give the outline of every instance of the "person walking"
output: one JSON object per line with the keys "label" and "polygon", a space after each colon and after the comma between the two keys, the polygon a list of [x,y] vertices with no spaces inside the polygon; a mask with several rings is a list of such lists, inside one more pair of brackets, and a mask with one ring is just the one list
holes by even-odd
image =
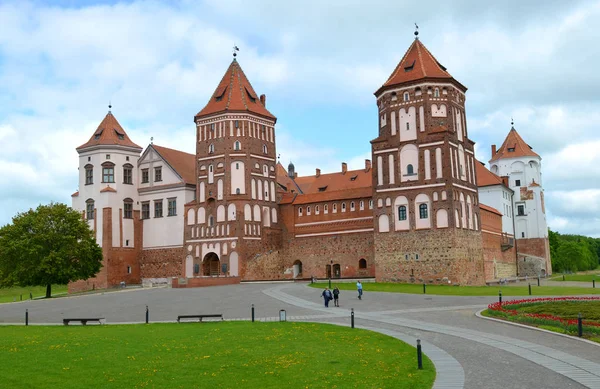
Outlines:
{"label": "person walking", "polygon": [[338,287],[336,285],[335,288],[333,290],[334,306],[339,307],[339,297],[340,291]]}
{"label": "person walking", "polygon": [[328,307],[329,301],[333,298],[332,295],[331,291],[326,287],[322,294],[322,296],[324,299],[324,303],[325,307]]}
{"label": "person walking", "polygon": [[359,301],[360,300],[362,299],[363,290],[362,283],[358,280],[356,285],[357,287]]}

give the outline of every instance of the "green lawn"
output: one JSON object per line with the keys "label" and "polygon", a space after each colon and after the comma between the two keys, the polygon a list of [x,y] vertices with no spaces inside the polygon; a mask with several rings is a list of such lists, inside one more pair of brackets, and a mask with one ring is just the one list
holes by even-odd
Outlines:
{"label": "green lawn", "polygon": [[[4,288],[0,288],[0,303],[12,302],[16,300],[16,301],[20,301],[22,295],[23,300],[29,299],[30,291],[34,298],[39,297],[44,297],[46,293],[46,286],[32,286],[30,287],[20,287]],[[67,285],[53,285],[51,290],[53,296],[67,293]]]}
{"label": "green lawn", "polygon": [[434,365],[424,357],[424,369],[418,371],[415,348],[388,336],[364,330],[314,323],[278,323],[219,322],[170,324],[82,326],[12,326],[0,327],[0,358],[2,362],[3,388],[36,388],[49,387],[72,388],[131,388],[136,387],[175,388],[346,388],[353,387],[376,388],[431,388],[435,377]]}
{"label": "green lawn", "polygon": [[[478,296],[497,296],[500,289],[502,292],[503,296],[528,296],[528,286],[458,286],[436,285],[426,285],[426,294],[437,295]],[[600,282],[597,288],[565,287],[551,287],[545,286],[537,287],[537,283],[532,283],[532,296],[551,296],[574,295],[600,294]],[[364,293],[373,292],[389,292],[398,293],[423,294],[423,284],[375,283],[363,283],[363,289]],[[356,283],[336,283],[332,280],[332,287],[337,285],[340,290],[351,290],[356,292]],[[328,282],[321,282],[309,285],[315,288],[324,288],[328,286]]]}
{"label": "green lawn", "polygon": [[591,282],[596,279],[597,287],[600,288],[600,273],[593,274],[589,273],[587,274],[564,274],[565,279],[563,280],[563,275],[556,276],[551,278],[552,281],[571,281]]}

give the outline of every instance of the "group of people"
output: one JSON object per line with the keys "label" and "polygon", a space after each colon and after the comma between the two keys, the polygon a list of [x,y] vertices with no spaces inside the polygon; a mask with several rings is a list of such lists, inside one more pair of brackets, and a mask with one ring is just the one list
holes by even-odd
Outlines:
{"label": "group of people", "polygon": [[[336,285],[332,291],[327,286],[322,293],[322,297],[324,298],[324,303],[325,307],[328,307],[331,300],[334,300],[334,306],[339,308],[339,299],[340,291]],[[359,279],[356,285],[358,293],[358,299],[360,300],[362,299],[363,291],[362,284]]]}

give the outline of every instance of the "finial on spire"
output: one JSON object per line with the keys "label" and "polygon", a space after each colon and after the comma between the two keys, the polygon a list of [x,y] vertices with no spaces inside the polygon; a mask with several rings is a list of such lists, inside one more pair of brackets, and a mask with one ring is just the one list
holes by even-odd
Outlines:
{"label": "finial on spire", "polygon": [[415,34],[415,39],[418,39],[419,32],[418,30],[419,28],[417,24],[415,22],[415,29],[414,36]]}
{"label": "finial on spire", "polygon": [[234,44],[233,50],[233,54],[234,60],[237,55],[237,53],[235,52],[239,51],[239,48],[235,45]]}
{"label": "finial on spire", "polygon": [[280,154],[278,154],[277,159],[278,159],[278,163],[280,163]]}
{"label": "finial on spire", "polygon": [[151,144],[153,144],[153,137],[151,137],[151,138],[150,141],[151,139]]}
{"label": "finial on spire", "polygon": [[110,114],[112,106],[110,101],[110,99],[109,102],[109,106],[108,104],[109,112]]}
{"label": "finial on spire", "polygon": [[515,128],[514,127],[514,121],[512,117],[511,118],[511,127]]}

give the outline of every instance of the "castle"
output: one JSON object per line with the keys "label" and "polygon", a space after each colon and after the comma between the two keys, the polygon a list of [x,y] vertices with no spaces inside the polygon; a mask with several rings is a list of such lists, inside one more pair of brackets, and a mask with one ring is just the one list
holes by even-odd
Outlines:
{"label": "castle", "polygon": [[379,281],[478,285],[505,277],[552,274],[541,175],[541,159],[512,127],[501,148],[492,147],[491,171],[475,158],[473,141],[469,138],[465,109],[466,87],[452,77],[417,37],[392,73],[375,94],[378,111],[378,131],[373,130],[372,155],[361,170],[349,170],[344,162],[340,172],[298,176],[292,163],[287,170],[276,160],[276,118],[267,108],[266,97],[256,93],[235,57],[205,107],[195,115],[196,155],[151,144],[144,150],[132,141],[110,111],[87,142],[76,149],[79,155],[79,190],[72,195],[73,206],[89,224],[103,250],[103,269],[92,279],[71,283],[70,291],[116,286],[120,283],[169,282],[174,288],[235,283],[244,280],[264,280],[318,277],[375,277]]}

